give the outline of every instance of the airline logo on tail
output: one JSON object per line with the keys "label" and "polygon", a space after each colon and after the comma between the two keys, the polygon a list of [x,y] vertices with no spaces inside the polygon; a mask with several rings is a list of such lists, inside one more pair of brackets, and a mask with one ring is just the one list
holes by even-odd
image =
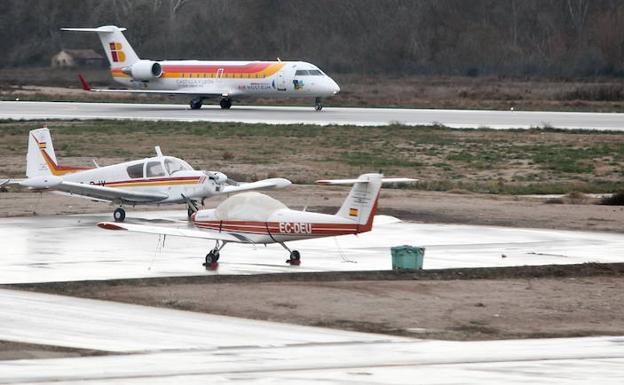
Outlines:
{"label": "airline logo on tail", "polygon": [[80,171],[88,170],[89,168],[82,167],[64,166],[59,165],[54,161],[46,151],[47,145],[45,141],[39,141],[33,133],[32,138],[34,139],[49,170],[52,175],[59,176]]}
{"label": "airline logo on tail", "polygon": [[122,50],[122,44],[118,42],[112,42],[108,44],[111,52],[112,60],[114,62],[125,62],[126,58],[125,54]]}

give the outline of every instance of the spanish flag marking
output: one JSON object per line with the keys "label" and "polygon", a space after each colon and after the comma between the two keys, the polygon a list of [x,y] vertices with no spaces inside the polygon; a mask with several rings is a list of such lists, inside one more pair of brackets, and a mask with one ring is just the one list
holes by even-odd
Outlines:
{"label": "spanish flag marking", "polygon": [[42,149],[46,149],[46,142],[40,142],[42,143],[38,143],[39,148]]}
{"label": "spanish flag marking", "polygon": [[350,208],[349,211],[349,216],[357,217],[359,213],[359,210],[355,208]]}

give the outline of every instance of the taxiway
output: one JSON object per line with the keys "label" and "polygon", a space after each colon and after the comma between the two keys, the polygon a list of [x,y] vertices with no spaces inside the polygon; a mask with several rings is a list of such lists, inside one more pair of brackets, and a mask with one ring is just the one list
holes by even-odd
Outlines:
{"label": "taxiway", "polygon": [[291,107],[235,106],[230,110],[222,110],[217,106],[206,105],[200,110],[190,110],[186,105],[155,104],[93,103],[49,102],[24,102],[2,101],[0,105],[0,119],[44,120],[49,119],[129,119],[146,120],[232,122],[282,124],[356,125],[367,126],[386,125],[396,123],[407,125],[432,125],[437,124],[459,128],[473,128],[486,127],[500,129],[543,127],[552,127],[566,129],[624,130],[624,113],[593,113],[530,111],[456,110],[369,108],[345,108],[327,107],[321,112],[314,111],[312,107]]}
{"label": "taxiway", "polygon": [[[210,241],[185,238],[167,237],[163,248],[158,235],[110,231],[97,228],[95,223],[111,220],[110,214],[96,214],[22,217],[0,219],[0,237],[3,241],[2,257],[0,261],[0,284],[18,283],[217,274],[246,274],[323,271],[391,270],[390,247],[406,244],[426,247],[424,268],[443,268],[563,264],[590,262],[621,262],[624,255],[624,234],[460,225],[444,225],[403,222],[391,217],[377,216],[372,232],[358,235],[290,242],[288,246],[302,253],[302,266],[290,266],[285,263],[287,252],[279,245],[258,246],[237,244],[229,244],[222,250],[219,271],[205,271],[202,265],[203,257],[214,244]],[[179,227],[189,226],[184,212],[177,211],[143,212],[129,212],[127,221]]]}
{"label": "taxiway", "polygon": [[110,355],[75,358],[31,359],[0,361],[0,384],[38,383],[43,384],[87,383],[92,384],[108,383],[141,384],[182,383],[189,384],[254,382],[263,384],[286,383],[334,384],[338,383],[395,384],[454,384],[459,383],[508,384],[556,382],[569,384],[600,383],[621,383],[624,379],[621,368],[624,363],[623,337],[608,337],[458,342],[413,339],[238,319],[183,311],[27,292],[0,290],[0,302],[4,305],[0,317],[0,340],[23,341],[104,350]]}

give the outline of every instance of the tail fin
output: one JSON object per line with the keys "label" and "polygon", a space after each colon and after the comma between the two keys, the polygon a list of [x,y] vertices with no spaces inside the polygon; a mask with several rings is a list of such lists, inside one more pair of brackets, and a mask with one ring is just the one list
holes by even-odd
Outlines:
{"label": "tail fin", "polygon": [[129,66],[140,60],[139,58],[122,33],[126,29],[110,25],[96,28],[60,28],[65,31],[90,32],[96,32],[101,41],[105,52],[106,52],[111,68],[117,68]]}
{"label": "tail fin", "polygon": [[358,225],[358,232],[366,232],[371,230],[378,203],[380,190],[383,183],[399,183],[416,181],[416,179],[404,178],[383,178],[382,174],[373,173],[360,175],[357,179],[329,180],[320,180],[315,183],[333,185],[353,184],[351,191],[339,210],[336,215],[345,218],[356,221]]}
{"label": "tail fin", "polygon": [[29,131],[29,136],[27,158],[27,170],[26,174],[28,178],[50,175],[60,176],[66,174],[89,169],[82,167],[75,167],[59,166],[57,160],[54,149],[51,136],[48,128],[41,128]]}
{"label": "tail fin", "polygon": [[29,133],[28,149],[27,156],[27,170],[26,174],[29,179],[38,176],[53,175],[52,169],[57,162],[51,137],[49,130],[46,128],[41,128],[39,129],[31,130]]}

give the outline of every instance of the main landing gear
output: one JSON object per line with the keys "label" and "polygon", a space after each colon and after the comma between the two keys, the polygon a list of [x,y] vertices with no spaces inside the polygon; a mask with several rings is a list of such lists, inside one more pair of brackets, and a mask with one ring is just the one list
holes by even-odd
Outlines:
{"label": "main landing gear", "polygon": [[222,98],[220,101],[220,107],[223,109],[230,109],[232,105],[232,103],[231,99],[227,98]]}
{"label": "main landing gear", "polygon": [[291,265],[292,266],[297,266],[301,264],[300,253],[300,252],[296,250],[292,250],[292,251],[282,242],[280,242],[280,245],[287,250],[290,254],[289,258],[290,259],[286,260],[286,263]]}
{"label": "main landing gear", "polygon": [[195,98],[190,101],[190,108],[194,110],[196,109],[200,109],[202,107],[203,99],[201,98]]}
{"label": "main landing gear", "polygon": [[315,100],[315,110],[317,111],[321,111],[323,107],[323,105],[320,97],[316,97]]}
{"label": "main landing gear", "polygon": [[217,241],[215,247],[206,255],[205,260],[203,264],[207,270],[216,270],[218,267],[218,262],[220,255],[220,250],[225,246],[226,242],[224,241],[221,242]]}
{"label": "main landing gear", "polygon": [[115,208],[113,215],[115,223],[116,222],[122,222],[125,220],[126,214],[124,209],[120,207],[116,209]]}

